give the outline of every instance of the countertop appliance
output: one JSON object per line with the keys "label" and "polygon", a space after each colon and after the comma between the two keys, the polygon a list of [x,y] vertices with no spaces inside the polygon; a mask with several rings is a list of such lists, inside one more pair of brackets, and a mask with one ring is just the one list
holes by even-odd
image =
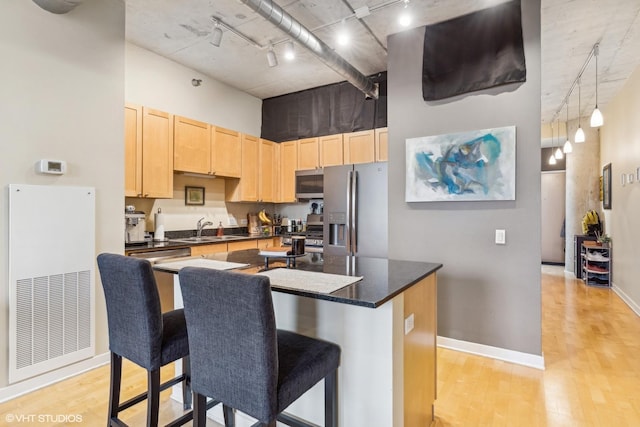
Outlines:
{"label": "countertop appliance", "polygon": [[356,255],[370,257],[386,258],[388,254],[388,202],[387,163],[360,164],[328,167],[324,167],[324,211],[323,244],[324,255]]}
{"label": "countertop appliance", "polygon": [[292,236],[305,236],[305,251],[310,252],[323,253],[323,214],[308,214],[307,217],[306,230],[299,232],[287,232],[283,234],[282,243],[285,246],[290,246],[292,243]]}
{"label": "countertop appliance", "polygon": [[296,198],[302,200],[315,199],[319,199],[323,198],[323,169],[314,169],[312,170],[304,170],[296,171],[295,180],[295,184]]}
{"label": "countertop appliance", "polygon": [[125,211],[125,244],[137,243],[145,242],[145,236],[146,220],[145,213],[141,211]]}

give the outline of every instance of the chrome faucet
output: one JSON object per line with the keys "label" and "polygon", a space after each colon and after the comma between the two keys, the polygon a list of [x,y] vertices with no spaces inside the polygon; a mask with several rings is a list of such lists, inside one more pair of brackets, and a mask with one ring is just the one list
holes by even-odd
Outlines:
{"label": "chrome faucet", "polygon": [[214,224],[210,221],[202,222],[205,218],[204,217],[199,220],[198,219],[197,228],[197,238],[200,238],[204,227],[213,225]]}

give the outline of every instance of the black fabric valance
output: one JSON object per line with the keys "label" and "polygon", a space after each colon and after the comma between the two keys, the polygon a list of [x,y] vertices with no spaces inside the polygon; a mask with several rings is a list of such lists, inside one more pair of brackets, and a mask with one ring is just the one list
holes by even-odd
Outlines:
{"label": "black fabric valance", "polygon": [[425,27],[423,58],[423,97],[425,101],[439,100],[466,93],[506,84],[526,81],[526,70],[521,21],[521,7],[520,0],[514,0],[490,8]]}
{"label": "black fabric valance", "polygon": [[371,78],[379,84],[379,98],[375,100],[366,98],[364,94],[350,83],[344,82],[323,86],[263,100],[262,107],[262,120],[261,137],[272,141],[279,142],[304,138],[367,130],[387,126],[387,99],[386,72],[382,72]]}

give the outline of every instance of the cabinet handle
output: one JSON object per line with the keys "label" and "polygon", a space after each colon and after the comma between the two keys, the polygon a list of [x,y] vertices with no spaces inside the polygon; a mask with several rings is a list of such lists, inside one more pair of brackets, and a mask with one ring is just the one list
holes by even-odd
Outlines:
{"label": "cabinet handle", "polygon": [[146,193],[145,192],[144,197],[148,197],[149,195],[150,194]]}

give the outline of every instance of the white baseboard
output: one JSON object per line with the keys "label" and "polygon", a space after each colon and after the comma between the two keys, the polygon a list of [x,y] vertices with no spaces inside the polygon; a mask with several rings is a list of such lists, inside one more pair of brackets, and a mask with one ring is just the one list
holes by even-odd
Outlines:
{"label": "white baseboard", "polygon": [[612,288],[615,293],[630,307],[632,311],[634,311],[636,315],[640,316],[640,306],[620,288],[614,284],[612,284]]}
{"label": "white baseboard", "polygon": [[10,400],[39,389],[91,370],[100,366],[110,363],[110,353],[107,352],[65,367],[52,371],[43,374],[23,381],[0,388],[0,403]]}
{"label": "white baseboard", "polygon": [[513,363],[538,369],[545,370],[544,357],[537,355],[515,351],[481,344],[458,340],[446,337],[437,336],[437,345],[441,347],[495,359]]}

